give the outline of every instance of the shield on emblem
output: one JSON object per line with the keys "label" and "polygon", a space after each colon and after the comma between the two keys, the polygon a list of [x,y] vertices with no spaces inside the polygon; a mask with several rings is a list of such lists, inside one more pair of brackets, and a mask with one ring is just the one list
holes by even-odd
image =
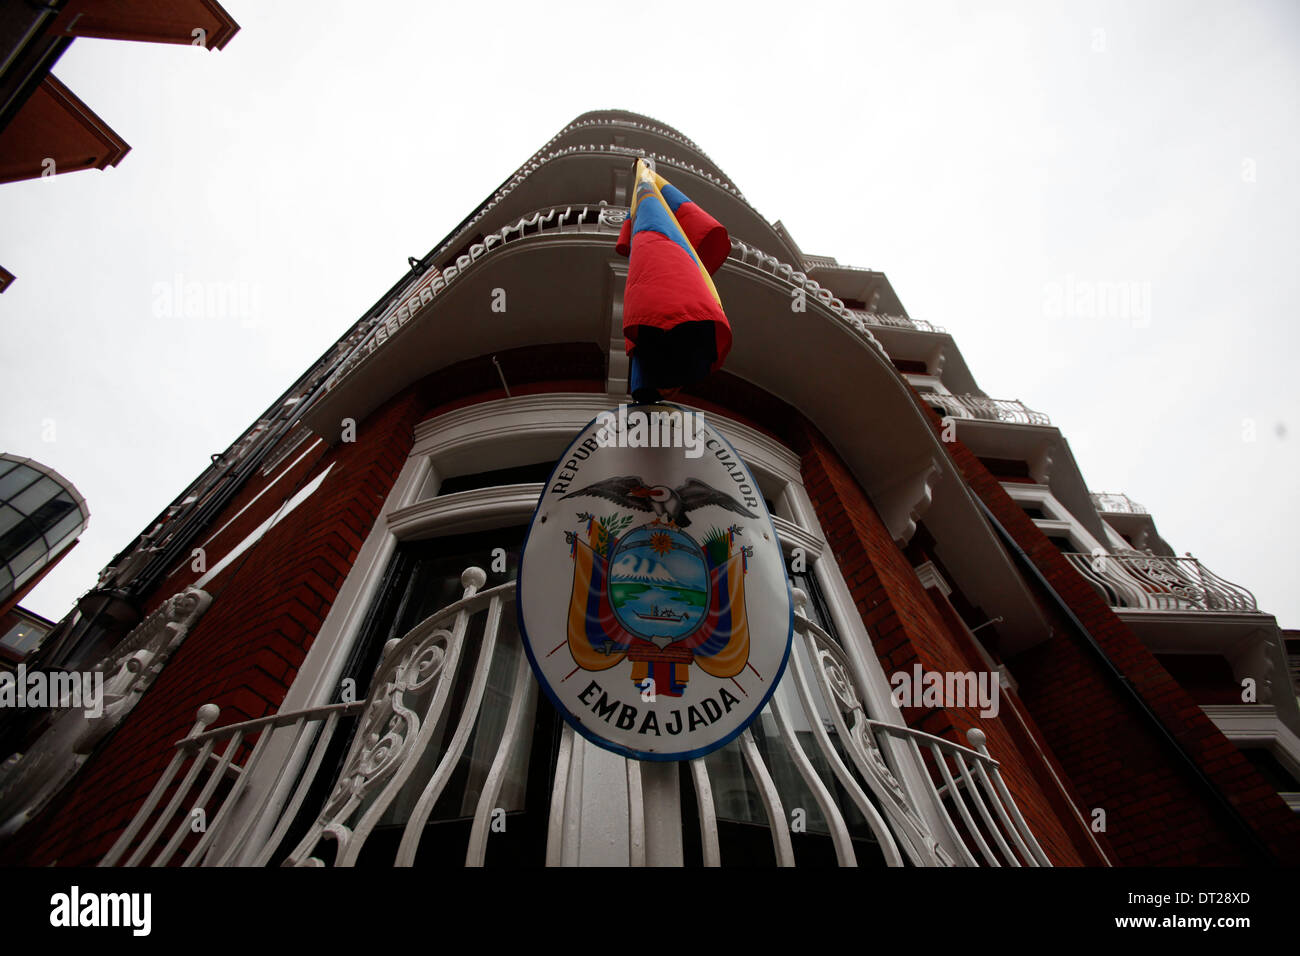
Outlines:
{"label": "shield on emblem", "polygon": [[665,403],[627,406],[599,415],[574,439],[547,482],[531,522],[519,564],[517,609],[523,642],[538,682],[566,720],[588,739],[619,754],[645,760],[681,760],[701,756],[731,741],[758,715],[784,672],[792,638],[792,603],[781,548],[758,485],[729,442],[698,413]]}

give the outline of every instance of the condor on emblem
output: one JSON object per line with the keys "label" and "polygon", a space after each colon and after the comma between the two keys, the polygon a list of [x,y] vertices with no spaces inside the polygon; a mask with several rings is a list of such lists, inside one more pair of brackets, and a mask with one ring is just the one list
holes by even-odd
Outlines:
{"label": "condor on emblem", "polygon": [[780,546],[758,486],[728,441],[699,415],[669,404],[623,406],[600,415],[577,436],[552,474],[539,501],[523,548],[519,573],[518,614],[522,638],[539,683],[571,726],[593,742],[627,756],[650,760],[682,760],[709,753],[738,735],[759,713],[784,671],[792,634],[792,606]]}

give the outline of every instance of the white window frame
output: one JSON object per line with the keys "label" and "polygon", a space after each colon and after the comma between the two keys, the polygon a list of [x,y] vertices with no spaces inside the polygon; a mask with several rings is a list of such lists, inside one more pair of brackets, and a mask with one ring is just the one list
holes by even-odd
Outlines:
{"label": "white window frame", "polygon": [[904,373],[904,376],[915,389],[923,395],[928,392],[949,395],[954,395],[944,384],[938,375],[913,373]]}
{"label": "white window frame", "polygon": [[1043,518],[1031,518],[1035,525],[1047,535],[1068,538],[1082,554],[1111,553],[1111,549],[1104,546],[1078,521],[1052,493],[1049,486],[1016,482],[1001,482],[1002,487],[1015,502],[1022,507],[1027,504],[1036,507],[1049,517]]}
{"label": "white window frame", "polygon": [[[412,449],[280,707],[281,714],[329,704],[394,552],[401,542],[516,525],[529,521],[543,487],[540,483],[488,487],[438,497],[437,492],[443,478],[559,458],[580,429],[617,402],[608,395],[588,393],[549,393],[490,401],[438,415],[417,425]],[[826,545],[813,505],[803,486],[799,456],[765,434],[711,411],[707,418],[726,435],[775,509],[773,517],[783,548],[803,547],[871,719],[905,727],[900,711],[892,705],[891,688],[846,583]],[[627,796],[617,792],[623,758],[582,741],[586,773],[601,781],[588,802],[584,792],[583,822],[602,820],[602,838],[614,841],[612,853],[603,862],[620,863],[618,837],[626,839]],[[283,798],[308,749],[305,743],[292,751],[287,734],[271,742],[257,777],[249,779],[249,806],[258,792],[276,786],[273,803]],[[922,794],[929,785],[923,769],[897,751],[901,779],[910,794]],[[915,801],[934,836],[955,856],[944,826],[928,800]],[[254,831],[248,845],[257,847],[268,834]],[[293,765],[278,786],[275,777],[286,762]],[[270,828],[269,813],[260,826]]]}
{"label": "white window frame", "polygon": [[[1239,705],[1203,705],[1202,709],[1223,734],[1241,750],[1253,748],[1269,750],[1278,762],[1295,778],[1300,782],[1300,738],[1281,721],[1275,706],[1268,704],[1243,704]],[[1300,793],[1287,793],[1283,798],[1293,810],[1300,811]]]}

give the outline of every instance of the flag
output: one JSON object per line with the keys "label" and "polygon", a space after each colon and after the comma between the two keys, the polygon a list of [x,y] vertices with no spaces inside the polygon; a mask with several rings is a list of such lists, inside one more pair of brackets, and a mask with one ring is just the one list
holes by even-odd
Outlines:
{"label": "flag", "polygon": [[632,361],[630,390],[636,398],[698,381],[722,365],[731,346],[731,331],[711,276],[723,264],[731,248],[727,230],[653,170],[644,160],[637,160],[631,213],[623,226],[615,249],[630,259],[623,304],[623,324],[626,350]]}

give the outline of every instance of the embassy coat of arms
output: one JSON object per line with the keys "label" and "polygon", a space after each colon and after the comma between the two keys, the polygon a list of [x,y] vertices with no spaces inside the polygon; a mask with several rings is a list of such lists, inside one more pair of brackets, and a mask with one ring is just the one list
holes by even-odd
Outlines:
{"label": "embassy coat of arms", "polygon": [[739,734],[761,710],[783,673],[790,646],[792,619],[790,594],[779,542],[758,486],[730,444],[698,414],[660,403],[601,414],[575,439],[550,478],[539,501],[520,560],[518,608],[521,634],[538,681],[572,727],[601,746],[643,760],[680,760],[711,752]]}

